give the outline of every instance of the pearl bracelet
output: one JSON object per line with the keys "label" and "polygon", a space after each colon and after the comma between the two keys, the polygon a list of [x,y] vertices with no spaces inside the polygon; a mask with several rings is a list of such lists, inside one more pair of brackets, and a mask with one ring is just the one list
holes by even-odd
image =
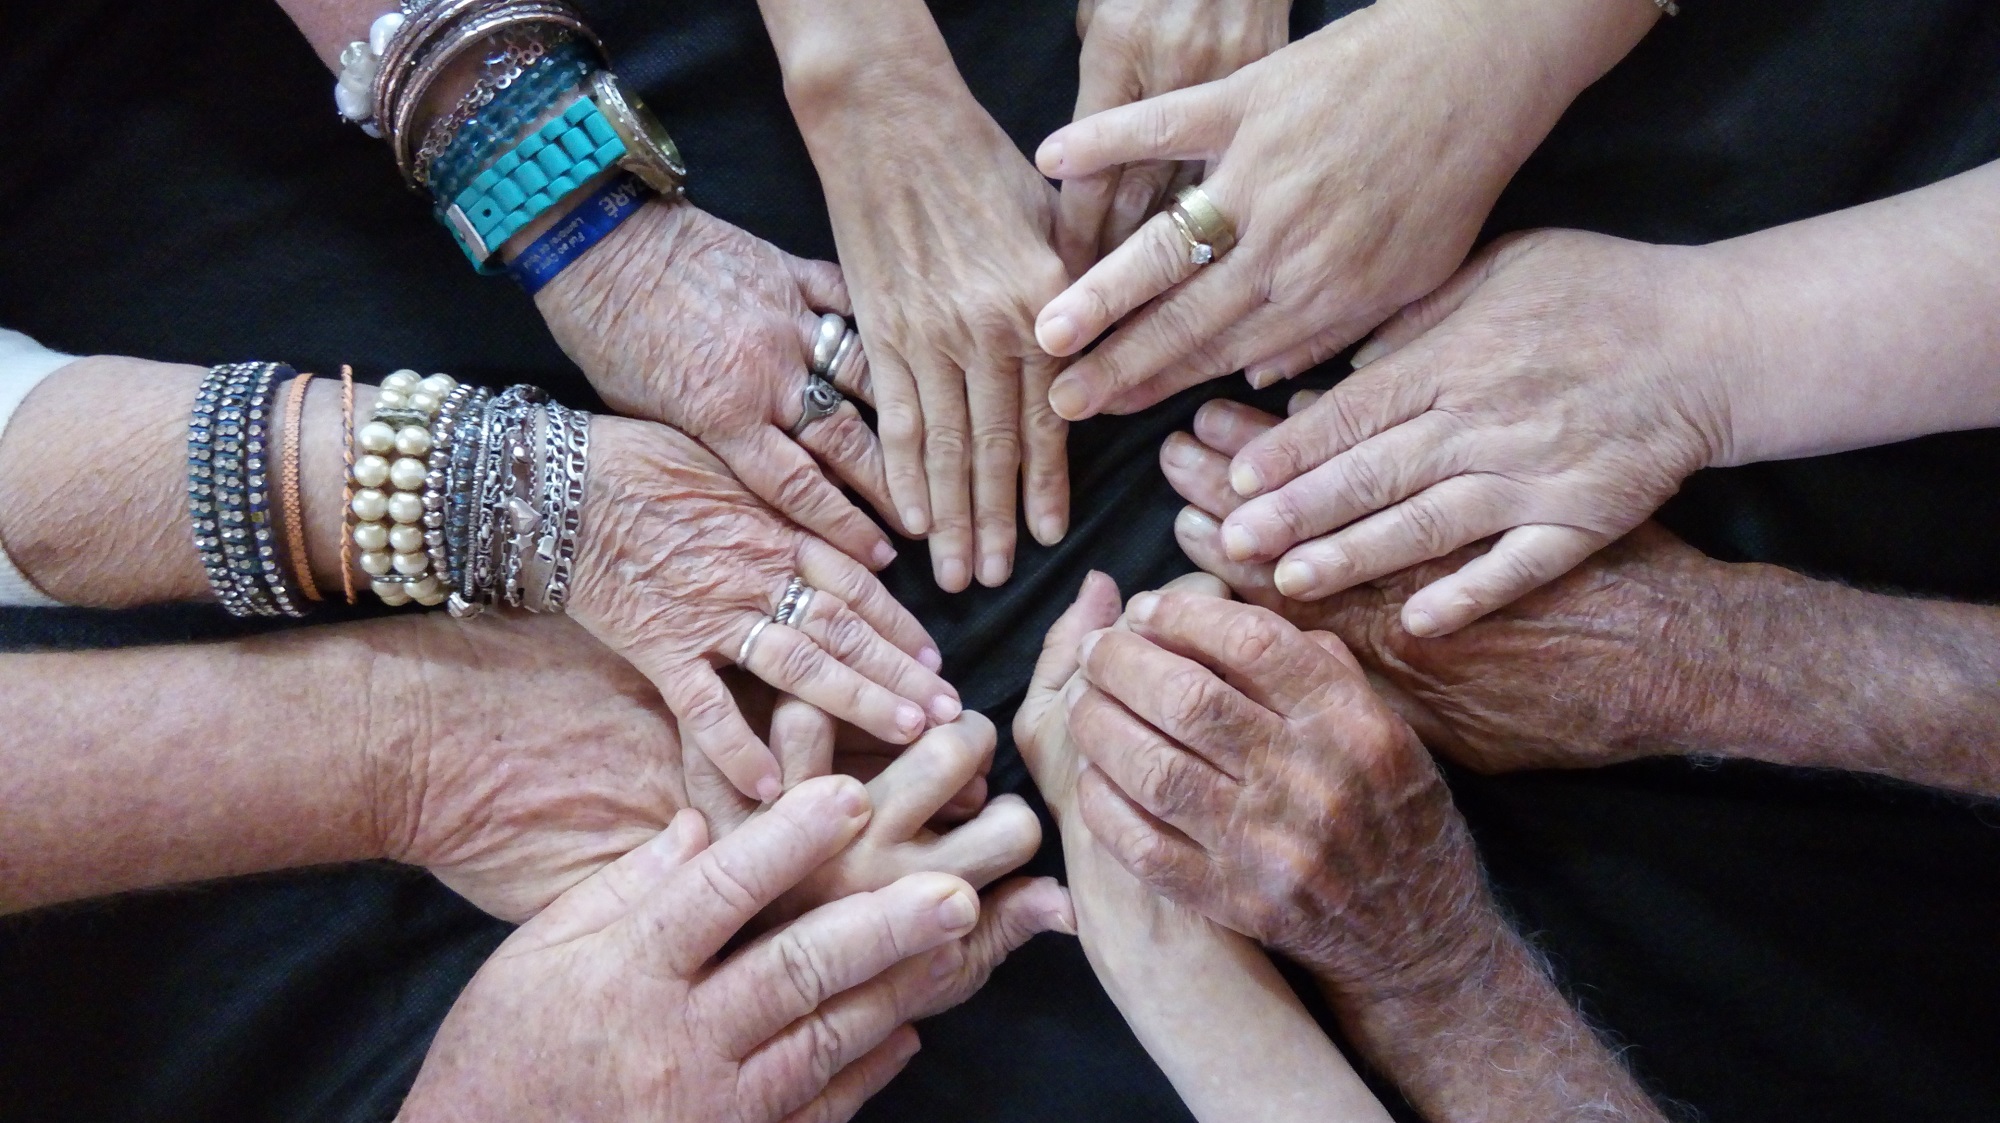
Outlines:
{"label": "pearl bracelet", "polygon": [[413,601],[427,607],[442,604],[447,594],[442,575],[435,568],[427,533],[441,534],[441,529],[424,527],[430,458],[435,446],[431,423],[458,384],[449,375],[435,374],[425,378],[410,370],[398,370],[385,378],[368,423],[356,430],[352,481],[357,487],[348,509],[356,521],[351,534],[359,554],[358,565],[371,578],[371,589],[386,605],[397,606]]}

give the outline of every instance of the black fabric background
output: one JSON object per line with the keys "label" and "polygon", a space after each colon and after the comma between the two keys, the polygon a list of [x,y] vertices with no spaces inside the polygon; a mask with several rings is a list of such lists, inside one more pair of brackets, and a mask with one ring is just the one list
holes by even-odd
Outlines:
{"label": "black fabric background", "polygon": [[[1991,806],[1852,777],[1653,761],[1594,773],[1452,778],[1506,900],[1649,1085],[1710,1120],[2000,1119],[1989,1012],[2000,989],[2000,858]],[[320,370],[347,361],[373,376],[406,364],[490,382],[535,380],[582,404],[591,397],[518,291],[475,278],[395,179],[380,148],[333,118],[325,74],[273,4],[73,0],[61,5],[7,5],[11,33],[0,70],[0,321],[61,348],[204,363],[265,356]],[[504,932],[417,871],[363,865],[77,905],[0,922],[0,1120],[368,1120],[389,1118],[456,991]],[[2000,9],[1979,0],[1689,0],[1616,71],[1582,98],[1495,210],[1491,233],[1555,223],[1662,241],[1709,241],[1911,188],[2000,156]],[[1846,580],[1958,598],[1991,599],[2000,532],[1992,494],[2000,442],[1975,432],[1817,460],[1702,474],[1668,510],[1668,522],[1717,556],[1771,561]],[[1097,988],[1073,942],[1042,936],[1017,955],[970,1005],[924,1026],[925,1050],[864,1119],[1173,1119],[1186,1115]],[[953,681],[1005,727],[1044,629],[1092,565],[1135,590],[1185,570],[1167,529],[1178,506],[1153,463],[1158,440],[1217,392],[1257,400],[1232,378],[1131,418],[1086,422],[1073,435],[1077,526],[1057,550],[1029,545],[1005,589],[941,596],[914,549],[890,579],[942,641]],[[831,255],[829,226],[749,0],[603,1],[587,5],[621,64],[666,118],[696,171],[696,201],[797,253]],[[933,6],[973,89],[1025,149],[1065,121],[1075,88],[1073,6],[1053,0],[940,0]],[[113,615],[61,610],[0,613],[8,647],[180,641],[241,631],[203,608]],[[1299,3],[1294,23],[1308,31],[1353,5]],[[999,788],[1026,786],[1009,745],[995,770]]]}

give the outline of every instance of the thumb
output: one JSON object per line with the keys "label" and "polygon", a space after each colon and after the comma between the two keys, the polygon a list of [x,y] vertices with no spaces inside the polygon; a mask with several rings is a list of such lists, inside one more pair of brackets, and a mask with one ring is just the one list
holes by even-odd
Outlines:
{"label": "thumb", "polygon": [[992,973],[1011,953],[1041,932],[1056,931],[1074,935],[1076,930],[1075,911],[1068,892],[1052,878],[1013,879],[990,891],[982,905],[980,919],[974,930],[953,943],[935,951],[931,955],[957,957],[957,970],[938,973],[938,965],[952,960],[918,961],[909,965],[933,972],[933,990],[914,1017],[929,1017],[962,1003],[984,985]]}
{"label": "thumb", "polygon": [[707,846],[709,839],[702,813],[684,808],[654,837],[569,889],[523,926],[518,936],[535,947],[548,947],[601,931],[626,915],[634,905]]}

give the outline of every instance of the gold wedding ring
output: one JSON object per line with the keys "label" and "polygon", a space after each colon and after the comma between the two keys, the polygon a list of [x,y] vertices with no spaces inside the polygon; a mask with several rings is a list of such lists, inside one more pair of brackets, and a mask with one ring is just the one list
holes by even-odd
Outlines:
{"label": "gold wedding ring", "polygon": [[1237,241],[1234,226],[1199,185],[1189,185],[1176,192],[1167,210],[1170,219],[1188,245],[1190,263],[1199,266],[1218,260],[1233,248]]}

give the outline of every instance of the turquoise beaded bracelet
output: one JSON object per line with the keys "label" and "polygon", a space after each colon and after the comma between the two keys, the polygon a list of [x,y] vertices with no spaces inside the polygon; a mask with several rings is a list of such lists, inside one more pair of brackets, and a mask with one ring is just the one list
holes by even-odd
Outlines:
{"label": "turquoise beaded bracelet", "polygon": [[559,43],[507,87],[503,89],[466,124],[434,164],[429,185],[438,203],[439,214],[466,189],[479,172],[490,164],[498,150],[588,78],[598,64],[593,52],[582,42],[571,37]]}
{"label": "turquoise beaded bracelet", "polygon": [[478,176],[446,209],[443,218],[471,262],[484,272],[495,250],[534,219],[626,154],[626,146],[592,100],[583,98],[524,139]]}

